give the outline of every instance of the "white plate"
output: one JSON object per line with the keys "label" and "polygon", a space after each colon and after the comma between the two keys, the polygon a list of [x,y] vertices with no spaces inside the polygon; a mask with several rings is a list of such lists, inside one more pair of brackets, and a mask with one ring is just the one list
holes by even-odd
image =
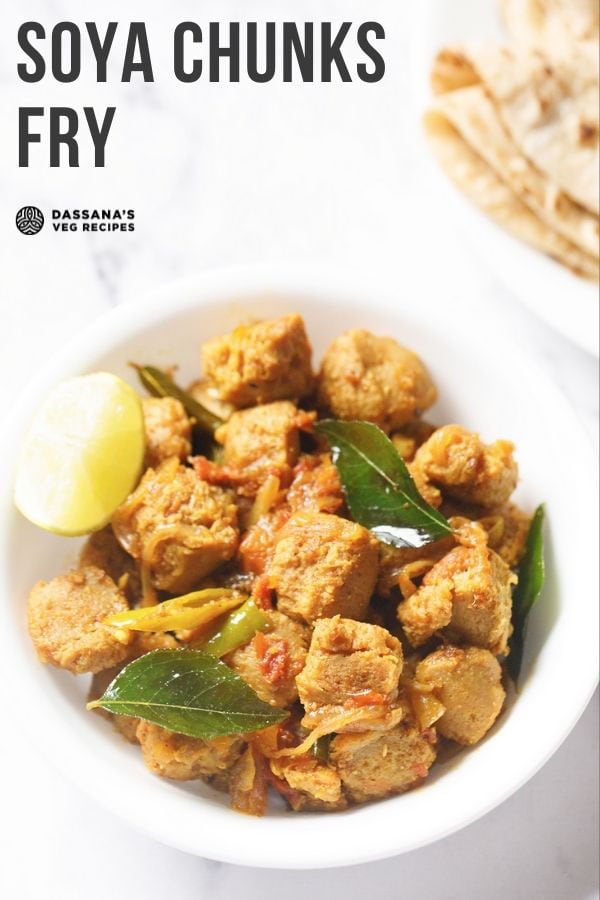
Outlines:
{"label": "white plate", "polygon": [[[431,179],[426,200],[431,206],[432,214],[445,214],[445,206],[487,264],[518,298],[552,327],[590,353],[599,354],[599,314],[600,300],[597,286],[574,275],[563,266],[513,237],[493,222],[466,198],[441,171],[433,159],[419,127],[419,141],[422,153],[430,162],[428,173]],[[507,39],[498,16],[498,0],[459,0],[451,3],[446,0],[425,0],[414,5],[411,53],[411,87],[416,116],[420,118],[430,99],[429,78],[432,61],[437,51],[449,43],[476,41],[503,41]]]}
{"label": "white plate", "polygon": [[[201,856],[246,865],[289,868],[340,866],[391,856],[438,839],[476,819],[509,796],[542,765],[571,730],[593,691],[597,675],[597,595],[594,584],[597,543],[594,498],[595,463],[580,424],[559,392],[511,345],[499,325],[470,317],[446,318],[414,287],[406,300],[399,302],[396,289],[376,287],[372,278],[341,277],[315,270],[265,267],[212,273],[158,292],[144,302],[117,309],[61,350],[27,389],[2,436],[0,467],[0,632],[3,636],[0,688],[4,721],[19,717],[38,748],[80,786],[135,827],[168,844]],[[419,790],[338,814],[291,814],[279,808],[260,821],[231,812],[224,797],[204,785],[163,781],[146,771],[137,748],[125,743],[105,720],[84,710],[87,680],[38,664],[26,628],[26,598],[33,581],[60,573],[76,556],[77,542],[47,535],[22,519],[12,507],[11,488],[15,457],[26,423],[48,389],[63,377],[104,368],[131,379],[128,359],[164,365],[178,361],[182,383],[198,375],[198,346],[203,339],[229,329],[250,316],[270,316],[293,310],[303,313],[318,357],[328,341],[346,327],[361,326],[396,337],[424,356],[440,389],[440,401],[432,414],[434,422],[458,421],[480,430],[484,438],[509,437],[516,442],[522,478],[517,496],[528,510],[545,499],[548,513],[548,584],[532,616],[521,697],[484,742],[443,767]]]}

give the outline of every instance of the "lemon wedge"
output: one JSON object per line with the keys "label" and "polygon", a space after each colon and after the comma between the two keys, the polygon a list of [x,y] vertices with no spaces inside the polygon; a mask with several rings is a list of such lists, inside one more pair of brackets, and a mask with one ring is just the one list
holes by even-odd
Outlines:
{"label": "lemon wedge", "polygon": [[123,380],[109,373],[100,372],[70,379],[55,387],[37,413],[27,433],[18,463],[14,495],[16,506],[25,517],[41,528],[60,535],[75,536],[89,533],[104,527],[137,483],[142,467],[145,449],[144,421],[141,402],[135,391]]}

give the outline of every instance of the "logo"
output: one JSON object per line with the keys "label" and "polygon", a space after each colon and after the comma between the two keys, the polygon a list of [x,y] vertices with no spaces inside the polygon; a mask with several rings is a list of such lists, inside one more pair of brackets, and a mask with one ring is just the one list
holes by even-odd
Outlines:
{"label": "logo", "polygon": [[35,235],[41,230],[44,224],[44,217],[42,211],[38,208],[34,206],[24,206],[17,212],[15,221],[18,230],[25,235]]}

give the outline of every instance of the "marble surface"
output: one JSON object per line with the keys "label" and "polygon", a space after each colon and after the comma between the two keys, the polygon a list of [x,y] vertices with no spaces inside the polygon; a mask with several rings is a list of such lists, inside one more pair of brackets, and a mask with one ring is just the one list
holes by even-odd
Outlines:
{"label": "marble surface", "polygon": [[[179,20],[200,18],[200,6],[190,0],[172,0],[167,10],[156,2],[128,1],[127,17],[147,21],[157,83],[94,85],[88,63],[78,83],[61,86],[49,80],[30,87],[19,83],[15,74],[17,25],[26,18],[43,22],[123,19],[123,5],[114,0],[82,4],[72,0],[25,0],[2,10],[0,37],[0,373],[0,417],[8,410],[32,372],[68,338],[112,306],[125,303],[160,284],[216,266],[261,261],[323,262],[345,269],[357,265],[397,284],[399,293],[425,290],[433,303],[454,303],[458,315],[478,315],[487,328],[501,321],[573,403],[593,442],[598,440],[597,361],[571,345],[527,312],[483,265],[432,196],[410,105],[407,58],[411,31],[406,6],[387,0],[302,0],[252,0],[253,19],[378,20],[386,27],[387,77],[377,85],[181,85],[170,75],[170,33]],[[174,889],[179,898],[243,896],[251,900],[271,891],[296,899],[308,892],[348,900],[368,895],[374,898],[575,898],[597,898],[597,789],[598,714],[595,701],[558,753],[524,789],[480,822],[434,846],[389,861],[346,870],[298,873],[245,870],[188,857],[138,836],[73,790],[4,721],[0,746],[1,845],[0,894],[8,898],[98,899],[106,895],[157,898]],[[50,170],[44,160],[27,170],[16,168],[16,108],[27,105],[118,105],[105,170],[93,170],[84,152],[80,169]],[[132,235],[54,234],[50,229],[26,239],[14,230],[13,215],[25,202],[50,207],[128,207],[136,210],[136,230]],[[204,0],[201,18],[244,20],[248,4],[238,0]],[[120,32],[114,48],[124,46]]]}

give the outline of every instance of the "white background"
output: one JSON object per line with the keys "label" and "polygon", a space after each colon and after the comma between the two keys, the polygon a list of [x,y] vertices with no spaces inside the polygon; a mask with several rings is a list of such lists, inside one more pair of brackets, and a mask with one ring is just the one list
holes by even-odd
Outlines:
{"label": "white background", "polygon": [[[124,44],[124,4],[113,0],[20,0],[19,4],[0,0],[0,416],[8,409],[40,360],[55,352],[66,338],[106,310],[167,281],[217,265],[268,260],[322,261],[345,268],[358,265],[388,278],[404,296],[417,282],[442,304],[453,304],[459,328],[461,315],[480,315],[483,331],[501,317],[527,351],[565,391],[595,441],[597,430],[597,364],[526,312],[480,262],[433,195],[410,102],[408,59],[410,23],[397,0],[237,0],[168,3],[128,1],[126,19],[147,21],[156,83],[119,84],[119,64]],[[262,897],[279,893],[293,900],[308,894],[350,900],[367,895],[372,898],[589,898],[597,896],[597,776],[598,718],[594,702],[558,753],[524,789],[480,822],[434,846],[386,862],[331,872],[260,872],[194,859],[140,837],[78,794],[44,763],[42,755],[3,720],[0,744],[0,895],[7,898],[161,898],[167,893],[182,898]],[[386,77],[379,85],[178,84],[170,72],[173,25],[185,19],[242,20],[249,7],[255,20],[379,20],[385,27]],[[17,82],[17,24],[30,18],[51,25],[63,19],[104,23],[110,18],[120,21],[108,84],[97,85],[84,41],[84,75],[72,85],[57,85],[49,78],[32,87]],[[34,150],[30,169],[17,168],[17,109],[18,105],[118,106],[103,170],[93,170],[84,131],[80,169],[48,169],[46,141]],[[136,210],[136,230],[132,235],[54,234],[48,225],[37,237],[22,237],[13,226],[14,212],[28,202],[43,208],[124,207]],[[558,703],[569,703],[568,683]]]}

